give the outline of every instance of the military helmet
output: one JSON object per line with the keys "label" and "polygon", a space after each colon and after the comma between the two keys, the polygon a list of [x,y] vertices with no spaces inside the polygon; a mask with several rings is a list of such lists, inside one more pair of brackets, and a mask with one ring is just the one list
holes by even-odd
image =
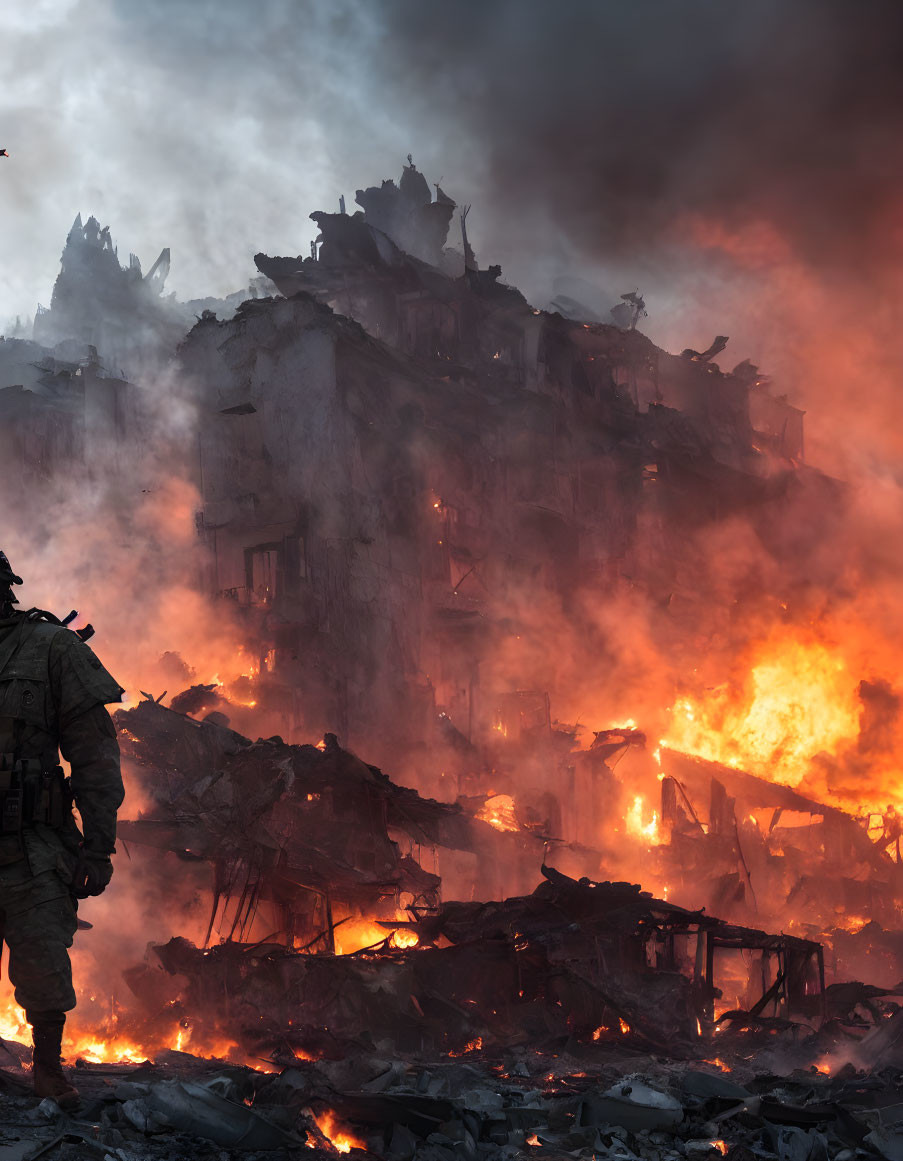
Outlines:
{"label": "military helmet", "polygon": [[13,572],[6,554],[0,549],[0,586],[6,587],[12,584],[23,584],[22,578],[17,575]]}

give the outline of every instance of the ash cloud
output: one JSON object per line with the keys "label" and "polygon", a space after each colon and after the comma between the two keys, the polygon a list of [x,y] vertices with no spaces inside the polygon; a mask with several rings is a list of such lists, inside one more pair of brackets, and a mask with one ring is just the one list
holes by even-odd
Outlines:
{"label": "ash cloud", "polygon": [[[400,0],[243,4],[73,0],[40,6],[13,26],[4,121],[15,161],[4,170],[4,188],[19,222],[68,224],[77,208],[106,211],[117,233],[129,227],[148,251],[168,241],[180,253],[184,279],[193,283],[240,278],[255,247],[310,232],[305,212],[382,175],[388,160],[413,150],[419,164],[477,205],[473,223],[488,254],[517,266],[519,253],[573,249],[606,263],[657,263],[682,213],[717,214],[735,223],[766,218],[794,240],[804,258],[853,270],[885,263],[885,238],[875,225],[898,206],[902,166],[896,146],[901,121],[903,14],[890,0],[872,0],[855,10],[834,0],[744,5],[695,0],[677,5],[572,0],[565,7],[505,0],[461,0],[451,7]],[[92,192],[105,204],[84,205]]]}
{"label": "ash cloud", "polygon": [[[340,192],[352,209],[354,190],[395,174],[409,150],[427,176],[475,207],[468,225],[476,251],[541,306],[550,299],[555,277],[574,273],[604,288],[594,306],[603,316],[618,293],[640,285],[650,306],[647,333],[667,349],[703,348],[716,332],[732,335],[727,358],[753,357],[810,413],[810,458],[837,472],[851,468],[832,446],[845,437],[887,461],[902,450],[885,421],[902,357],[894,304],[899,296],[901,167],[897,145],[903,106],[903,11],[891,0],[872,0],[854,8],[837,0],[765,0],[753,6],[698,0],[672,4],[572,0],[565,6],[515,0],[463,0],[447,6],[402,0],[220,2],[45,0],[4,18],[4,140],[11,155],[0,167],[0,319],[28,315],[50,292],[63,239],[76,211],[97,214],[121,244],[148,261],[168,244],[175,260],[170,285],[182,299],[227,293],[246,283],[254,252],[306,253],[315,231],[307,213],[336,207]],[[842,349],[818,355],[826,334]]]}

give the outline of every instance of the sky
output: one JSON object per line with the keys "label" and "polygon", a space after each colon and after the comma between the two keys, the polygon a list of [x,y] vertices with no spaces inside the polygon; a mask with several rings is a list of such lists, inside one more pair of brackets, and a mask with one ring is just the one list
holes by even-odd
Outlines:
{"label": "sky", "polygon": [[[807,410],[822,395],[824,374],[798,352],[813,341],[815,320],[832,330],[859,314],[870,328],[867,355],[882,361],[882,408],[894,389],[896,306],[903,233],[903,69],[903,7],[895,0],[630,0],[451,0],[33,0],[27,5],[4,5],[0,21],[0,144],[11,156],[0,160],[0,324],[48,303],[65,235],[78,211],[109,225],[124,262],[133,250],[147,269],[164,245],[173,249],[169,288],[181,298],[230,293],[254,275],[253,253],[306,254],[315,231],[309,212],[336,208],[341,193],[352,210],[355,189],[398,175],[409,151],[424,174],[471,210],[467,228],[481,263],[494,263],[539,306],[549,301],[556,276],[576,274],[598,286],[600,312],[634,287],[645,293],[650,313],[644,329],[667,349],[707,346],[716,332],[732,335],[726,365],[752,356]],[[844,407],[842,384],[827,393]]]}

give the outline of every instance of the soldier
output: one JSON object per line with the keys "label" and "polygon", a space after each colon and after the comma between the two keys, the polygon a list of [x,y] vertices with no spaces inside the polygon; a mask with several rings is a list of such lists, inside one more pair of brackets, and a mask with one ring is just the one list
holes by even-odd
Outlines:
{"label": "soldier", "polygon": [[[105,704],[119,701],[123,692],[82,639],[51,614],[38,610],[18,611],[11,586],[23,583],[0,551],[0,926],[9,950],[9,976],[33,1034],[33,1078],[36,1095],[55,1099],[62,1107],[73,1107],[80,1099],[61,1068],[61,1043],[66,1014],[76,1003],[68,952],[77,926],[77,900],[101,894],[112,878],[117,811],[124,797],[116,731]],[[71,809],[73,800],[79,811],[84,833],[79,832]],[[71,778],[65,780],[58,753],[70,764]]]}

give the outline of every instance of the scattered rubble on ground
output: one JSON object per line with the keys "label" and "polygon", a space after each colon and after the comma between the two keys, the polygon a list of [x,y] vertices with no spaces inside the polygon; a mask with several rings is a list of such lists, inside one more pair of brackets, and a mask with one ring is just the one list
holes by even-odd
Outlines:
{"label": "scattered rubble on ground", "polygon": [[897,1161],[903,1147],[903,1056],[899,1053],[869,1074],[846,1064],[829,1075],[811,1062],[819,1047],[816,1037],[748,1052],[717,1044],[725,1058],[701,1062],[669,1061],[625,1044],[565,1044],[554,1054],[520,1046],[500,1053],[473,1048],[461,1057],[383,1054],[378,1043],[343,1060],[294,1061],[284,1069],[261,1071],[166,1052],[154,1063],[76,1066],[83,1102],[78,1113],[67,1117],[50,1100],[37,1105],[27,1094],[27,1075],[19,1064],[0,1073],[0,1160],[33,1156],[109,1158],[113,1161],[303,1157],[350,1152],[401,1161],[451,1161],[522,1157],[625,1161],[714,1161],[719,1153],[739,1161],[777,1157],[781,1161],[852,1161],[856,1157],[881,1157]]}

